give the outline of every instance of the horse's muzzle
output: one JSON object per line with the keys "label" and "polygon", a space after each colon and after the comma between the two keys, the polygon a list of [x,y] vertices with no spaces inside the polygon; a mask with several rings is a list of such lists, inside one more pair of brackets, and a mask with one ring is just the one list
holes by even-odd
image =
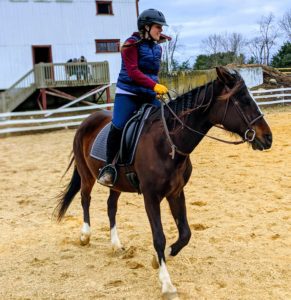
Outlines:
{"label": "horse's muzzle", "polygon": [[253,150],[260,150],[260,151],[269,149],[271,148],[273,139],[272,138],[272,134],[270,133],[266,134],[264,134],[261,138],[257,137],[255,137],[253,141],[251,142]]}

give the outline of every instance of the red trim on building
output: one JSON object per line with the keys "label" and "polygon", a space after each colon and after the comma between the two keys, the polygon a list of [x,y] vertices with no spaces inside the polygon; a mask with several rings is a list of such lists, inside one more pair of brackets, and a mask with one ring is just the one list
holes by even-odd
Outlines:
{"label": "red trim on building", "polygon": [[120,52],[120,39],[96,39],[95,42],[96,49],[96,53],[111,53]]}
{"label": "red trim on building", "polygon": [[[97,1],[99,0],[95,1],[96,5],[96,15],[113,15],[113,12],[112,1]],[[107,10],[109,12],[102,12],[101,9],[102,7],[100,6],[103,6],[103,9]]]}
{"label": "red trim on building", "polygon": [[46,63],[52,63],[52,46],[50,45],[32,45],[32,55],[33,65],[34,65],[41,62]]}

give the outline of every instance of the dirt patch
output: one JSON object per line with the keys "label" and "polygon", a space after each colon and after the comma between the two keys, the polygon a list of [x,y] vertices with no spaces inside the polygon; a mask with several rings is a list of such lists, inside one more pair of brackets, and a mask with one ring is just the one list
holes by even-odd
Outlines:
{"label": "dirt patch", "polygon": [[[142,197],[135,194],[123,194],[120,199],[117,221],[121,241],[126,249],[120,253],[112,252],[109,241],[109,228],[106,209],[107,189],[97,185],[93,189],[91,209],[92,231],[91,243],[87,246],[80,246],[79,235],[82,224],[82,213],[79,195],[74,201],[62,223],[57,225],[50,219],[56,203],[54,198],[66,183],[71,173],[60,183],[61,177],[68,163],[75,130],[66,130],[56,132],[5,138],[0,140],[0,172],[1,176],[0,215],[1,228],[0,235],[0,299],[160,299],[160,289],[157,271],[150,266],[154,252],[149,224],[144,209]],[[182,299],[291,299],[290,280],[290,251],[291,247],[290,226],[290,183],[291,147],[290,130],[291,108],[284,107],[266,111],[266,117],[274,133],[274,144],[271,150],[263,153],[254,151],[248,145],[230,146],[205,139],[192,154],[193,174],[185,190],[189,219],[192,235],[189,245],[176,257],[168,262],[168,269]],[[176,240],[177,230],[165,200],[162,204],[162,217],[168,245]],[[217,136],[230,138],[216,129],[210,132]]]}

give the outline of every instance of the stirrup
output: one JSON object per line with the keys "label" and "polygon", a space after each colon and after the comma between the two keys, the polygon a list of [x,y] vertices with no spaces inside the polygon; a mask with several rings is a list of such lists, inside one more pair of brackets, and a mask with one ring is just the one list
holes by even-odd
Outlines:
{"label": "stirrup", "polygon": [[109,187],[113,187],[117,179],[117,171],[115,167],[115,165],[109,164],[107,166],[106,164],[103,168],[99,170],[99,174],[97,180],[97,182],[101,184],[102,185]]}

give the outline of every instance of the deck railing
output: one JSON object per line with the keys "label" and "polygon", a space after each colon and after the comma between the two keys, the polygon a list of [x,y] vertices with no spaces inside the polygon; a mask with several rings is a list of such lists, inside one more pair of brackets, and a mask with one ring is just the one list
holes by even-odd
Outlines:
{"label": "deck railing", "polygon": [[38,88],[67,87],[72,86],[77,86],[107,84],[110,82],[108,61],[102,62],[96,62],[86,63],[82,62],[70,63],[42,63],[35,65],[35,75],[37,89]]}

